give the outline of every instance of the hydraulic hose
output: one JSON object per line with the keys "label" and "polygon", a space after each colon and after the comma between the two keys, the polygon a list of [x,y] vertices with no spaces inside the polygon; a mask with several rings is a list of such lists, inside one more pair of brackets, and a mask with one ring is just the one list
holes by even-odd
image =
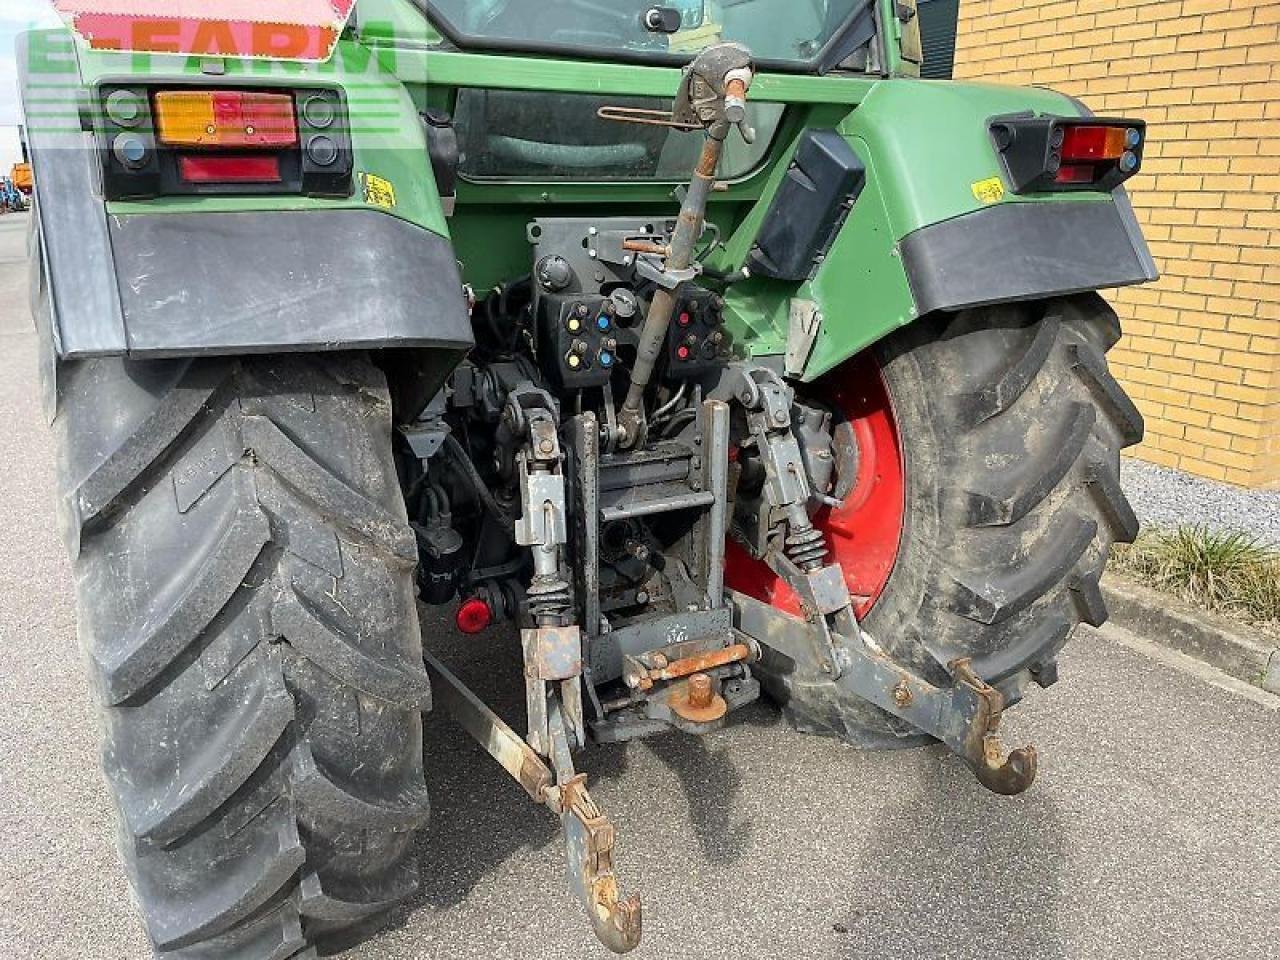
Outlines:
{"label": "hydraulic hose", "polygon": [[481,503],[499,523],[508,535],[514,536],[514,521],[501,506],[476,469],[469,456],[454,435],[450,433],[445,438],[444,449],[470,484]]}

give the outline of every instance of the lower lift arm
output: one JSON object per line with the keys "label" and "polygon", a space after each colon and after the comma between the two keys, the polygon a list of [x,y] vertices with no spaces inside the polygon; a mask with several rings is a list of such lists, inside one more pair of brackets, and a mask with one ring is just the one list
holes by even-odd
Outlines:
{"label": "lower lift arm", "polygon": [[640,897],[622,897],[614,871],[613,857],[615,830],[587,792],[585,773],[560,783],[544,760],[437,659],[427,652],[424,656],[437,701],[474,737],[525,790],[534,801],[545,806],[560,818],[565,837],[570,884],[586,909],[594,931],[601,942],[616,954],[628,952],[640,943],[642,922]]}
{"label": "lower lift arm", "polygon": [[737,400],[747,409],[747,421],[766,474],[759,538],[770,566],[797,593],[805,619],[800,620],[744,595],[733,596],[740,631],[790,659],[798,669],[834,683],[839,691],[870,702],[941,741],[966,762],[982,785],[999,794],[1014,795],[1029,789],[1037,772],[1037,754],[1029,745],[1006,755],[997,732],[1004,707],[1004,696],[977,676],[966,658],[945,665],[954,682],[948,687],[935,686],[890,658],[858,624],[842,568],[828,561],[825,539],[811,524],[806,507],[812,495],[791,421],[793,393],[775,372],[761,368],[742,368]]}

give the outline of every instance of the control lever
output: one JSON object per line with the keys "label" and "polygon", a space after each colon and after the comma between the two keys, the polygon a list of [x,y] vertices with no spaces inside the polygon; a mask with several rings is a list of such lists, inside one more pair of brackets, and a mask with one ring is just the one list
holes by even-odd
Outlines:
{"label": "control lever", "polygon": [[[737,127],[748,143],[754,141],[755,133],[747,124],[746,99],[755,74],[750,51],[736,43],[721,43],[705,49],[686,70],[672,115],[661,120],[607,107],[600,111],[601,118],[686,127],[696,124],[706,130],[706,140],[692,178],[662,267],[662,273],[680,278],[694,266],[695,247],[703,232],[708,198],[713,191],[724,145],[732,128]],[[622,449],[633,449],[645,440],[647,426],[643,400],[657,364],[664,350],[677,301],[676,291],[660,287],[653,297],[639,341],[628,392],[618,415],[619,441]]]}

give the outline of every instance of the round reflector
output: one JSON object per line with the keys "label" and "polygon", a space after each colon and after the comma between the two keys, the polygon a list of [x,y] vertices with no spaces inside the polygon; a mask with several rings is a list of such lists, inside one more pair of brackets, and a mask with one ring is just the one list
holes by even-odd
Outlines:
{"label": "round reflector", "polygon": [[461,632],[471,635],[478,634],[487,629],[493,622],[492,610],[486,601],[475,596],[463,602],[456,613],[456,625]]}

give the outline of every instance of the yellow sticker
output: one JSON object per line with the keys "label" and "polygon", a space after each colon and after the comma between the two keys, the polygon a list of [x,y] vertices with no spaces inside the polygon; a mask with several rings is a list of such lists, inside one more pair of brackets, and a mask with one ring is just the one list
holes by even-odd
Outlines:
{"label": "yellow sticker", "polygon": [[366,173],[361,175],[365,203],[388,210],[394,209],[397,203],[395,188],[390,181],[376,175]]}
{"label": "yellow sticker", "polygon": [[975,182],[970,186],[976,199],[984,204],[991,204],[999,202],[1004,199],[1005,189],[1003,182],[998,176]]}

